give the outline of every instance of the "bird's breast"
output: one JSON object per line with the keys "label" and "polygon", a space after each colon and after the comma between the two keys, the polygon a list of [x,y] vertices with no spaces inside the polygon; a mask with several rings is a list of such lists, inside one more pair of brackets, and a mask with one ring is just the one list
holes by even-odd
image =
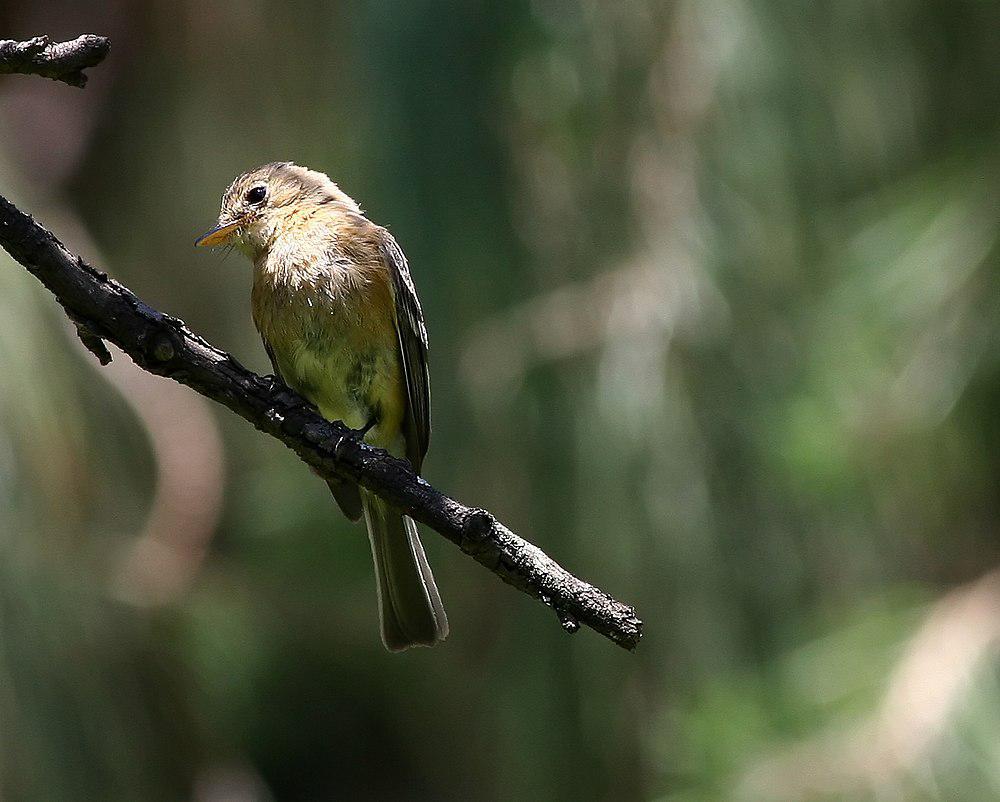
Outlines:
{"label": "bird's breast", "polygon": [[393,448],[398,440],[405,411],[405,389],[389,289],[370,279],[337,286],[337,276],[315,271],[312,276],[300,274],[284,281],[268,276],[255,276],[252,298],[254,322],[274,356],[277,369],[284,381],[317,406],[326,419],[339,420],[357,430],[376,418],[380,422],[366,439],[382,447]]}

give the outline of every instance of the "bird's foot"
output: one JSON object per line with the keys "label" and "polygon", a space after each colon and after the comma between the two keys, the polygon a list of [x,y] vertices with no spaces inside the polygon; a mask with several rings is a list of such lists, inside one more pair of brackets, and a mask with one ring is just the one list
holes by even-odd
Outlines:
{"label": "bird's foot", "polygon": [[270,374],[261,376],[261,378],[268,392],[274,393],[283,391],[289,389],[287,385],[280,376]]}
{"label": "bird's foot", "polygon": [[272,375],[267,375],[261,377],[268,392],[277,400],[285,404],[292,409],[303,409],[312,408],[314,405],[289,386],[280,376]]}
{"label": "bird's foot", "polygon": [[344,426],[346,433],[330,440],[332,441],[327,444],[332,446],[335,453],[339,456],[342,448],[346,445],[354,445],[363,443],[365,435],[376,425],[377,420],[373,419],[357,430],[349,427],[342,421],[337,422]]}
{"label": "bird's foot", "polygon": [[366,434],[377,424],[377,418],[372,418],[362,427],[358,429],[349,429],[348,437],[359,442],[363,440]]}

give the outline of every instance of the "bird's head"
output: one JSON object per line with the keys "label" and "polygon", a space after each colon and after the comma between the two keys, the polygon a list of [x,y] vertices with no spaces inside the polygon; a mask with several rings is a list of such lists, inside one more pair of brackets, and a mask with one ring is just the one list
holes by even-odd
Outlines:
{"label": "bird's head", "polygon": [[238,176],[224,193],[217,225],[198,239],[194,245],[201,247],[233,245],[252,257],[270,248],[276,237],[285,229],[298,223],[303,224],[319,209],[329,206],[331,211],[347,211],[360,214],[362,210],[327,175],[287,162],[274,162],[255,169]]}

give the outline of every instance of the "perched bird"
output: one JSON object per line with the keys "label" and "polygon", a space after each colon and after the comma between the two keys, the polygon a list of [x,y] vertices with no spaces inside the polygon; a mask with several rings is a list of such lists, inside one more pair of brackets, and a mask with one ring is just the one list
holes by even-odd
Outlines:
{"label": "perched bird", "polygon": [[[367,442],[408,459],[418,473],[427,450],[430,432],[430,411],[427,337],[420,305],[403,253],[387,230],[369,221],[356,203],[325,175],[288,162],[267,164],[237,177],[224,193],[217,226],[197,240],[196,246],[235,246],[253,262],[252,315],[277,376],[316,406],[325,419],[343,422]],[[343,513],[354,522],[365,516],[375,566],[382,638],[386,648],[394,652],[416,645],[434,645],[448,635],[448,620],[413,520],[372,493],[349,481],[330,481],[330,488]]]}

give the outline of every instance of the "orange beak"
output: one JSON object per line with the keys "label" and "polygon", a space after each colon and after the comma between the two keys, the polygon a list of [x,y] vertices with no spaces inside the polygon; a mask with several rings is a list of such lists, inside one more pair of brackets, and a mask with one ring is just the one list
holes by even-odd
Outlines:
{"label": "orange beak", "polygon": [[210,247],[228,244],[237,228],[244,222],[242,220],[238,220],[231,223],[215,227],[198,238],[195,243],[195,247]]}

